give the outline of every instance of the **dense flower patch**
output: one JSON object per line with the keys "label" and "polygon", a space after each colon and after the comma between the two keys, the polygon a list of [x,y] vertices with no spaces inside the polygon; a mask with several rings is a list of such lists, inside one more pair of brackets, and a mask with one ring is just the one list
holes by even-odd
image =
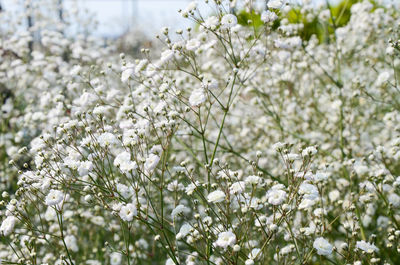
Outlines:
{"label": "dense flower patch", "polygon": [[[352,5],[350,21],[339,28],[329,6],[305,2],[302,6],[286,5],[278,0],[270,0],[266,11],[249,1],[243,1],[243,9],[263,22],[263,26],[242,26],[229,8],[230,1],[208,1],[213,13],[207,17],[199,11],[195,1],[180,11],[183,17],[194,21],[197,26],[172,33],[165,27],[158,38],[164,45],[163,51],[143,49],[138,59],[122,54],[115,56],[115,49],[85,35],[71,38],[65,33],[67,22],[57,23],[44,16],[35,24],[40,35],[40,43],[32,42],[36,37],[9,22],[18,15],[2,13],[0,17],[10,28],[1,32],[0,50],[1,116],[0,168],[2,192],[1,196],[0,257],[2,264],[188,264],[400,264],[400,132],[400,94],[398,78],[400,73],[399,18],[398,8],[365,0]],[[290,23],[284,15],[294,10],[310,21],[317,18],[326,28],[329,38],[321,42],[315,35],[307,41],[298,34],[304,25]],[[47,14],[39,4],[29,9]]]}

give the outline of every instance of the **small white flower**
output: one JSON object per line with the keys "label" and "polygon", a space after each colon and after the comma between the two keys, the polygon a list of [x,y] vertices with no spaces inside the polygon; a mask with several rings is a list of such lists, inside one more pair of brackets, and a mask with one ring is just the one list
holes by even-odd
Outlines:
{"label": "small white flower", "polygon": [[255,260],[255,259],[260,257],[260,253],[261,249],[259,248],[253,248],[250,253],[249,256],[250,259]]}
{"label": "small white flower", "polygon": [[110,259],[110,264],[113,265],[120,265],[122,261],[122,254],[121,254],[117,252],[113,252],[112,254],[111,252]]}
{"label": "small white flower", "polygon": [[313,246],[317,251],[318,254],[321,255],[327,256],[331,254],[332,253],[333,247],[327,240],[321,237],[317,237],[319,238],[316,238],[313,244]]}
{"label": "small white flower", "polygon": [[317,172],[316,173],[316,174],[312,176],[312,179],[317,182],[323,181],[328,179],[329,175],[329,174],[325,172],[319,172],[321,171]]}
{"label": "small white flower", "polygon": [[265,23],[272,22],[279,18],[278,17],[275,12],[269,11],[271,10],[265,10],[267,11],[263,11],[261,15],[261,20]]}
{"label": "small white flower", "polygon": [[177,233],[176,237],[178,240],[182,238],[185,238],[190,232],[192,228],[190,224],[186,223],[184,223],[180,229],[178,235]]}
{"label": "small white flower", "polygon": [[241,194],[245,189],[245,182],[243,181],[239,181],[234,183],[230,186],[229,191],[230,189],[230,194]]}
{"label": "small white flower", "polygon": [[45,199],[45,204],[49,206],[51,206],[59,204],[64,198],[64,194],[62,191],[51,189]]}
{"label": "small white flower", "polygon": [[128,152],[125,151],[116,156],[116,157],[114,160],[114,165],[119,167],[121,171],[126,173],[137,168],[137,165],[135,161],[131,161],[131,154]]}
{"label": "small white flower", "polygon": [[281,204],[286,200],[287,194],[284,190],[280,190],[278,189],[276,190],[269,190],[267,194],[268,203],[269,203],[276,206]]}
{"label": "small white flower", "polygon": [[135,65],[134,65],[131,63],[130,63],[125,66],[122,67],[121,81],[124,83],[130,78],[134,76],[135,72]]}
{"label": "small white flower", "polygon": [[356,242],[356,246],[357,248],[362,250],[368,253],[378,252],[379,250],[374,244],[370,243],[367,242],[362,240],[363,241],[358,241]]}
{"label": "small white flower", "polygon": [[388,199],[389,203],[390,203],[396,208],[400,206],[400,196],[395,193],[391,193],[388,197]]}
{"label": "small white flower", "polygon": [[379,86],[382,86],[384,84],[388,81],[390,77],[390,73],[388,72],[382,72],[382,74],[381,72],[376,80],[376,84]]}
{"label": "small white flower", "polygon": [[261,179],[259,176],[253,175],[248,176],[245,180],[245,182],[251,185],[258,185],[260,183]]}
{"label": "small white flower", "polygon": [[133,220],[133,217],[137,215],[137,210],[134,204],[130,203],[127,204],[121,207],[121,209],[119,213],[120,218],[125,221],[129,222]]}
{"label": "small white flower", "polygon": [[83,161],[79,163],[79,166],[77,170],[78,170],[78,173],[80,176],[84,176],[88,174],[93,168],[93,163],[90,161]]}
{"label": "small white flower", "polygon": [[175,51],[171,50],[165,50],[165,51],[161,53],[161,59],[160,57],[161,62],[165,63],[173,59],[175,55]]}
{"label": "small white flower", "polygon": [[311,207],[316,204],[317,200],[312,199],[314,200],[306,199],[304,198],[301,202],[298,207],[298,209],[302,210],[303,209],[307,209]]}
{"label": "small white flower", "polygon": [[186,212],[184,211],[188,211],[188,208],[186,206],[179,204],[181,205],[179,205],[173,209],[171,214],[172,218],[173,219],[174,219],[180,214]]}
{"label": "small white flower", "polygon": [[72,235],[68,235],[66,236],[65,236],[64,240],[68,248],[69,249],[73,251],[73,252],[77,252],[79,251],[79,247],[78,246],[76,237]]}
{"label": "small white flower", "polygon": [[199,40],[197,39],[191,39],[187,41],[186,45],[186,49],[190,51],[195,51],[200,45],[201,44]]}
{"label": "small white flower", "polygon": [[308,146],[310,147],[306,147],[302,152],[302,155],[303,157],[308,156],[312,156],[316,154],[317,153],[317,149],[313,146]]}
{"label": "small white flower", "polygon": [[211,16],[207,18],[204,22],[204,26],[207,28],[212,29],[210,30],[215,30],[219,23],[219,21],[217,17],[215,16]]}
{"label": "small white flower", "polygon": [[248,259],[245,261],[245,265],[254,265],[255,264],[253,259]]}
{"label": "small white flower", "polygon": [[215,203],[221,202],[224,201],[225,197],[225,193],[224,192],[220,190],[215,190],[217,191],[212,192],[209,194],[208,194],[207,198],[208,202]]}
{"label": "small white flower", "polygon": [[235,15],[231,14],[227,14],[222,17],[221,22],[222,28],[231,28],[237,25],[237,17]]}
{"label": "small white flower", "polygon": [[280,8],[283,4],[283,1],[281,0],[272,0],[268,1],[268,5],[267,3],[268,8],[276,9]]}
{"label": "small white flower", "polygon": [[300,185],[298,193],[304,196],[302,197],[305,199],[313,200],[318,198],[319,197],[319,193],[317,187],[314,185],[307,183],[304,182]]}
{"label": "small white flower", "polygon": [[198,4],[197,1],[193,1],[189,3],[187,7],[183,10],[183,14],[185,14],[189,13],[193,11],[197,8]]}
{"label": "small white flower", "polygon": [[199,89],[195,89],[191,94],[189,98],[189,102],[192,107],[198,106],[202,104],[206,100],[206,96],[204,90],[205,89],[200,88]]}
{"label": "small white flower", "polygon": [[147,158],[145,162],[144,167],[147,173],[151,173],[156,167],[160,160],[160,157],[154,154],[150,154],[148,158]]}
{"label": "small white flower", "polygon": [[118,143],[118,141],[115,135],[111,133],[107,132],[101,134],[97,139],[101,147],[104,147]]}
{"label": "small white flower", "polygon": [[9,216],[5,219],[4,219],[0,227],[0,233],[6,236],[10,235],[13,231],[17,220],[17,218],[13,216]]}
{"label": "small white flower", "polygon": [[216,240],[215,245],[221,247],[225,249],[229,246],[233,247],[232,246],[236,243],[236,238],[235,234],[230,231],[226,231],[228,232],[223,232],[219,233],[217,241]]}

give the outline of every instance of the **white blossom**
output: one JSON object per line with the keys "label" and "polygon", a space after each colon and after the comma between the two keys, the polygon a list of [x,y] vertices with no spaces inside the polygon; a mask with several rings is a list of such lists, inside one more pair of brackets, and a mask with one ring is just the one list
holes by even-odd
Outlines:
{"label": "white blossom", "polygon": [[317,251],[318,254],[321,255],[327,256],[331,254],[333,249],[333,246],[325,239],[321,237],[319,237],[314,240],[313,246]]}

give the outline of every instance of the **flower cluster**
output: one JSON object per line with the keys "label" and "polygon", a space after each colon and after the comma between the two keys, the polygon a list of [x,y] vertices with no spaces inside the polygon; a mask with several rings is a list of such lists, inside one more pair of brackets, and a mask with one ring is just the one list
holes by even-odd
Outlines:
{"label": "flower cluster", "polygon": [[[124,54],[116,56],[113,46],[103,47],[94,39],[66,34],[68,21],[54,22],[40,4],[27,5],[23,18],[35,13],[39,18],[27,32],[12,29],[15,14],[0,14],[1,25],[7,25],[11,29],[1,33],[0,52],[1,125],[0,129],[1,193],[0,259],[3,264],[87,264],[91,265],[106,264],[208,264],[400,264],[400,238],[400,106],[399,78],[400,67],[400,13],[394,7],[365,0],[351,6],[348,22],[339,27],[330,5],[318,5],[306,0],[302,5],[288,5],[282,0],[269,1],[265,11],[249,0],[238,6],[254,18],[244,24],[234,12],[236,1],[205,0],[206,5],[214,10],[210,16],[201,13],[195,1],[179,12],[183,17],[196,23],[196,27],[171,33],[166,27],[157,38],[163,46],[162,50],[142,49],[140,59]],[[316,19],[327,34],[327,40],[319,40],[316,35],[305,37],[302,30],[308,22]],[[294,14],[302,15],[301,22],[295,23],[289,18]],[[40,43],[34,42],[32,31],[40,33]],[[72,12],[64,19],[80,18]]]}

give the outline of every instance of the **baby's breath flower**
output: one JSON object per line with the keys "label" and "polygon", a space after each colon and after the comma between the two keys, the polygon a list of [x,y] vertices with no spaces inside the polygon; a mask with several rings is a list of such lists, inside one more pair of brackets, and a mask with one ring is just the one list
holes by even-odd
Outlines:
{"label": "baby's breath flower", "polygon": [[227,232],[222,232],[218,234],[218,238],[215,244],[217,246],[225,249],[230,246],[231,248],[236,242],[236,238],[235,234],[230,231],[225,231]]}
{"label": "baby's breath flower", "polygon": [[224,192],[220,190],[215,190],[217,191],[214,191],[209,194],[208,194],[207,198],[208,202],[215,203],[221,202],[225,200],[225,194]]}
{"label": "baby's breath flower", "polygon": [[317,251],[318,254],[321,255],[327,256],[331,254],[332,253],[333,247],[327,240],[321,237],[317,237],[319,238],[316,238],[313,244],[313,246]]}
{"label": "baby's breath flower", "polygon": [[120,218],[125,221],[129,222],[133,220],[133,216],[134,218],[137,214],[137,210],[136,207],[133,203],[129,203],[121,207],[119,214]]}
{"label": "baby's breath flower", "polygon": [[64,194],[62,191],[51,189],[45,199],[45,204],[49,206],[53,206],[58,204],[62,201],[63,201],[65,195]]}
{"label": "baby's breath flower", "polygon": [[362,250],[368,253],[378,252],[379,250],[374,244],[370,243],[367,242],[362,240],[363,241],[358,241],[356,242],[356,246],[357,248]]}

